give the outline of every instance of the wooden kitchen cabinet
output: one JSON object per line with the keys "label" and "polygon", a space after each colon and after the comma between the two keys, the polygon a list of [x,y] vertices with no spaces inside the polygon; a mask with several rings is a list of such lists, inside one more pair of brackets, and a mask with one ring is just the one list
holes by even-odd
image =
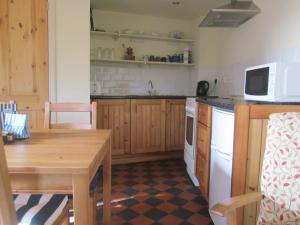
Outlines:
{"label": "wooden kitchen cabinet", "polygon": [[202,193],[206,200],[208,200],[209,196],[209,184],[210,162],[210,154],[211,132],[211,106],[203,104],[199,104],[198,111],[197,135],[197,142],[196,165],[196,176],[199,182],[199,187]]}
{"label": "wooden kitchen cabinet", "polygon": [[26,1],[26,5],[23,0],[16,0],[12,1],[6,0],[0,1],[0,47],[1,51],[0,58],[0,102],[12,100],[16,101],[20,112],[28,114],[29,118],[29,126],[32,128],[39,128],[43,127],[43,113],[44,104],[48,99],[48,0],[38,0],[40,1],[30,0]]}
{"label": "wooden kitchen cabinet", "polygon": [[166,118],[165,114],[166,108],[166,99],[132,99],[131,102],[131,153],[142,153],[161,152],[165,151],[165,132]]}
{"label": "wooden kitchen cabinet", "polygon": [[154,160],[158,160],[178,158],[182,157],[182,151],[184,147],[185,117],[185,99],[102,99],[92,100],[97,102],[97,129],[112,129],[112,147],[113,163],[127,163]]}
{"label": "wooden kitchen cabinet", "polygon": [[122,155],[130,153],[130,99],[105,99],[101,100],[97,100],[97,129],[112,129],[112,155]]}
{"label": "wooden kitchen cabinet", "polygon": [[184,150],[185,130],[185,108],[186,100],[184,99],[169,99],[171,100],[166,100],[166,151]]}

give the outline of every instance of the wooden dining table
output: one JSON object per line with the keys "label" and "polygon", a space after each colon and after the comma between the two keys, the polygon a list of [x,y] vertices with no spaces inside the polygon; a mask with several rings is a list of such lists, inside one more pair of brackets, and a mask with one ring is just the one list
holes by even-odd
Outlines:
{"label": "wooden dining table", "polygon": [[44,130],[33,130],[29,139],[16,141],[4,147],[6,153],[7,161],[12,187],[14,193],[44,193],[67,194],[73,194],[74,221],[75,225],[89,225],[91,220],[90,216],[89,185],[100,166],[103,165],[103,221],[105,225],[110,224],[111,218],[111,211],[110,207],[111,201],[111,130],[68,130],[56,129]]}

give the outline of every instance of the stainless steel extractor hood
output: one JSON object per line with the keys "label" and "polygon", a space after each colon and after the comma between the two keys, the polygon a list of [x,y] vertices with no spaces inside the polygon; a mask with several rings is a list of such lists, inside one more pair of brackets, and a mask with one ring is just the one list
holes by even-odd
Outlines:
{"label": "stainless steel extractor hood", "polygon": [[260,9],[251,1],[240,1],[232,0],[231,3],[217,8],[211,9],[208,14],[199,25],[199,27],[237,27],[250,19],[259,13],[260,13]]}

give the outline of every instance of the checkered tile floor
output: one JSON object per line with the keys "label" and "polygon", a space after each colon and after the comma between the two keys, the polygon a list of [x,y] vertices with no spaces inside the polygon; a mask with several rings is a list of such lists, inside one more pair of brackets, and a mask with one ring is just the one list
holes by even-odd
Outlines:
{"label": "checkered tile floor", "polygon": [[[170,160],[166,161],[161,161],[121,165],[112,166],[112,189],[113,193],[112,214],[112,225],[161,225],[187,225],[191,224],[204,225],[213,225],[209,216],[207,207],[207,203],[201,196],[201,194],[197,187],[194,187],[185,171],[185,163],[181,160]],[[101,224],[102,218],[102,208],[100,205],[98,208],[98,224]]]}

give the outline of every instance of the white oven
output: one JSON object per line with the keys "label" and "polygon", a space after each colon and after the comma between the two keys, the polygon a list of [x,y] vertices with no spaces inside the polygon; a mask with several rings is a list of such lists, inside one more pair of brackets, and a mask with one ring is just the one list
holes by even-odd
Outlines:
{"label": "white oven", "polygon": [[194,185],[198,186],[199,184],[197,179],[195,175],[196,163],[196,147],[197,115],[197,105],[196,98],[187,98],[186,105],[186,114],[185,135],[185,141],[184,158],[186,165],[187,172],[189,175],[194,184]]}

